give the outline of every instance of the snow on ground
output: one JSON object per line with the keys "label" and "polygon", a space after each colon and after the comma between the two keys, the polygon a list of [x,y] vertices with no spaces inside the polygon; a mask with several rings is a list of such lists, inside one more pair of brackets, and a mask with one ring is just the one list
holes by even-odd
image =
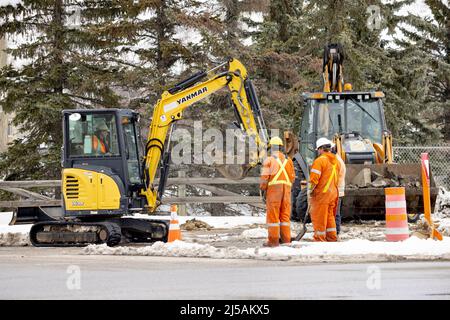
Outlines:
{"label": "snow on ground", "polygon": [[[307,232],[301,242],[295,242],[290,246],[285,246],[273,249],[261,247],[266,240],[265,216],[179,216],[180,225],[191,219],[201,220],[214,228],[210,230],[202,230],[182,231],[184,241],[170,244],[156,243],[150,246],[133,245],[125,247],[108,248],[104,246],[90,246],[83,250],[84,254],[156,255],[168,256],[230,258],[267,259],[303,259],[307,261],[323,261],[323,259],[355,259],[360,256],[365,261],[378,257],[398,259],[404,257],[419,259],[450,259],[450,197],[450,193],[442,189],[439,195],[433,219],[441,233],[447,238],[442,242],[436,242],[412,237],[407,241],[399,243],[390,243],[385,241],[385,226],[384,221],[360,221],[343,223],[339,243],[313,243],[313,228],[311,223],[307,224]],[[31,225],[8,226],[12,213],[0,213],[0,246],[15,246],[29,245],[28,234]],[[135,218],[158,219],[170,219],[170,215],[136,215]],[[300,223],[291,223],[293,238],[299,232]],[[416,224],[410,224],[410,233],[421,229],[423,221]]]}
{"label": "snow on ground", "polygon": [[289,246],[282,246],[275,248],[267,248],[261,247],[242,249],[235,247],[217,248],[208,244],[189,243],[182,241],[177,241],[170,243],[157,242],[150,246],[140,247],[109,247],[105,245],[91,245],[83,249],[83,253],[87,255],[121,255],[144,256],[197,257],[204,257],[218,259],[250,259],[273,260],[299,260],[310,261],[343,260],[356,257],[368,259],[385,258],[402,259],[450,259],[450,238],[446,237],[443,241],[426,240],[412,237],[402,242],[385,242],[354,239],[345,242],[327,243],[303,242],[294,242]]}
{"label": "snow on ground", "polygon": [[254,228],[246,230],[243,231],[241,235],[244,238],[249,239],[253,239],[266,238],[268,234],[267,229],[258,227],[259,228]]}
{"label": "snow on ground", "polygon": [[439,216],[445,216],[450,218],[450,192],[443,188],[440,188],[437,199],[436,200],[435,213]]}
{"label": "snow on ground", "polygon": [[438,225],[437,229],[442,235],[446,236],[450,236],[450,192],[441,187],[436,201],[435,212],[432,216],[433,222]]}
{"label": "snow on ground", "polygon": [[32,224],[11,226],[8,225],[11,220],[12,216],[12,212],[0,212],[0,246],[20,246],[31,245],[28,238],[28,234]]}
{"label": "snow on ground", "polygon": [[[214,228],[223,229],[236,228],[234,227],[256,224],[265,224],[266,220],[265,216],[178,216],[179,223],[182,224],[189,220],[194,218],[201,221],[205,222]],[[170,220],[170,215],[148,215],[138,214],[133,217],[136,218],[153,219]]]}

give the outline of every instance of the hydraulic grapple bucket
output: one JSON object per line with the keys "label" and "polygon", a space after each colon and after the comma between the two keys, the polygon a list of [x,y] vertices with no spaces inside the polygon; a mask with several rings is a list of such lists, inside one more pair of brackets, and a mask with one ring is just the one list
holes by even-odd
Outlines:
{"label": "hydraulic grapple bucket", "polygon": [[[404,187],[406,192],[407,214],[416,214],[424,212],[423,201],[421,173],[421,164],[375,164],[371,165],[353,164],[347,164],[345,197],[342,204],[341,213],[343,217],[370,215],[385,215],[385,196],[384,189],[387,187]],[[433,212],[438,190],[431,175],[430,179],[431,191],[430,189],[432,212]]]}

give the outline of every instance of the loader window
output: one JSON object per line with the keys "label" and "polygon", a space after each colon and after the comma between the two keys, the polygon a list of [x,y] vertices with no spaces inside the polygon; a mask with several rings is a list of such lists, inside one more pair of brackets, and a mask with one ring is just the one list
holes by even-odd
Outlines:
{"label": "loader window", "polygon": [[313,117],[314,109],[309,101],[304,110],[302,117],[302,122],[300,136],[300,152],[303,157],[308,164],[312,163],[315,157],[315,153],[314,146],[316,138],[315,136],[314,127]]}
{"label": "loader window", "polygon": [[318,120],[317,129],[318,138],[325,137],[332,140],[335,134],[343,131],[343,128],[339,126],[339,115],[341,119],[341,126],[343,126],[344,112],[344,101],[332,102],[324,101],[316,101],[317,107]]}
{"label": "loader window", "polygon": [[349,115],[347,119],[347,132],[357,131],[363,138],[368,139],[373,142],[380,143],[382,142],[382,123],[378,100],[364,101],[351,99],[347,101],[347,114]]}
{"label": "loader window", "polygon": [[104,156],[119,156],[119,148],[118,141],[115,118],[114,114],[86,114],[74,113],[69,116],[69,131],[68,138],[69,152],[70,156],[87,156],[91,157]]}

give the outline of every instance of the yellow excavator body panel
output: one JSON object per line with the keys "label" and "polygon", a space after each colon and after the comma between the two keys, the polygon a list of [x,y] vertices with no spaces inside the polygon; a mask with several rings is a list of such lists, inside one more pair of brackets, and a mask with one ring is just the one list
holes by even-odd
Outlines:
{"label": "yellow excavator body panel", "polygon": [[63,170],[63,187],[63,191],[65,206],[66,210],[72,211],[89,210],[110,210],[119,209],[121,196],[119,188],[114,180],[109,176],[105,174],[89,170],[74,168],[68,168]]}

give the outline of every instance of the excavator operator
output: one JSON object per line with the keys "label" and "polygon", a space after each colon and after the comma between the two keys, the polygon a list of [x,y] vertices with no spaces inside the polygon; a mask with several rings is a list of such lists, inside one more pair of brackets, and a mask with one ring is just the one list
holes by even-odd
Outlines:
{"label": "excavator operator", "polygon": [[281,243],[291,243],[290,225],[291,205],[291,187],[295,177],[294,166],[292,160],[283,154],[283,141],[276,136],[271,138],[269,142],[270,156],[264,161],[262,169],[260,188],[263,194],[265,193],[267,214],[266,219],[268,230],[268,241],[263,246],[275,247],[280,245],[280,234],[281,233]]}
{"label": "excavator operator", "polygon": [[107,125],[105,123],[101,123],[101,124],[97,126],[95,133],[92,137],[92,147],[93,153],[98,154],[107,154],[109,151],[108,137],[109,133],[109,129]]}

